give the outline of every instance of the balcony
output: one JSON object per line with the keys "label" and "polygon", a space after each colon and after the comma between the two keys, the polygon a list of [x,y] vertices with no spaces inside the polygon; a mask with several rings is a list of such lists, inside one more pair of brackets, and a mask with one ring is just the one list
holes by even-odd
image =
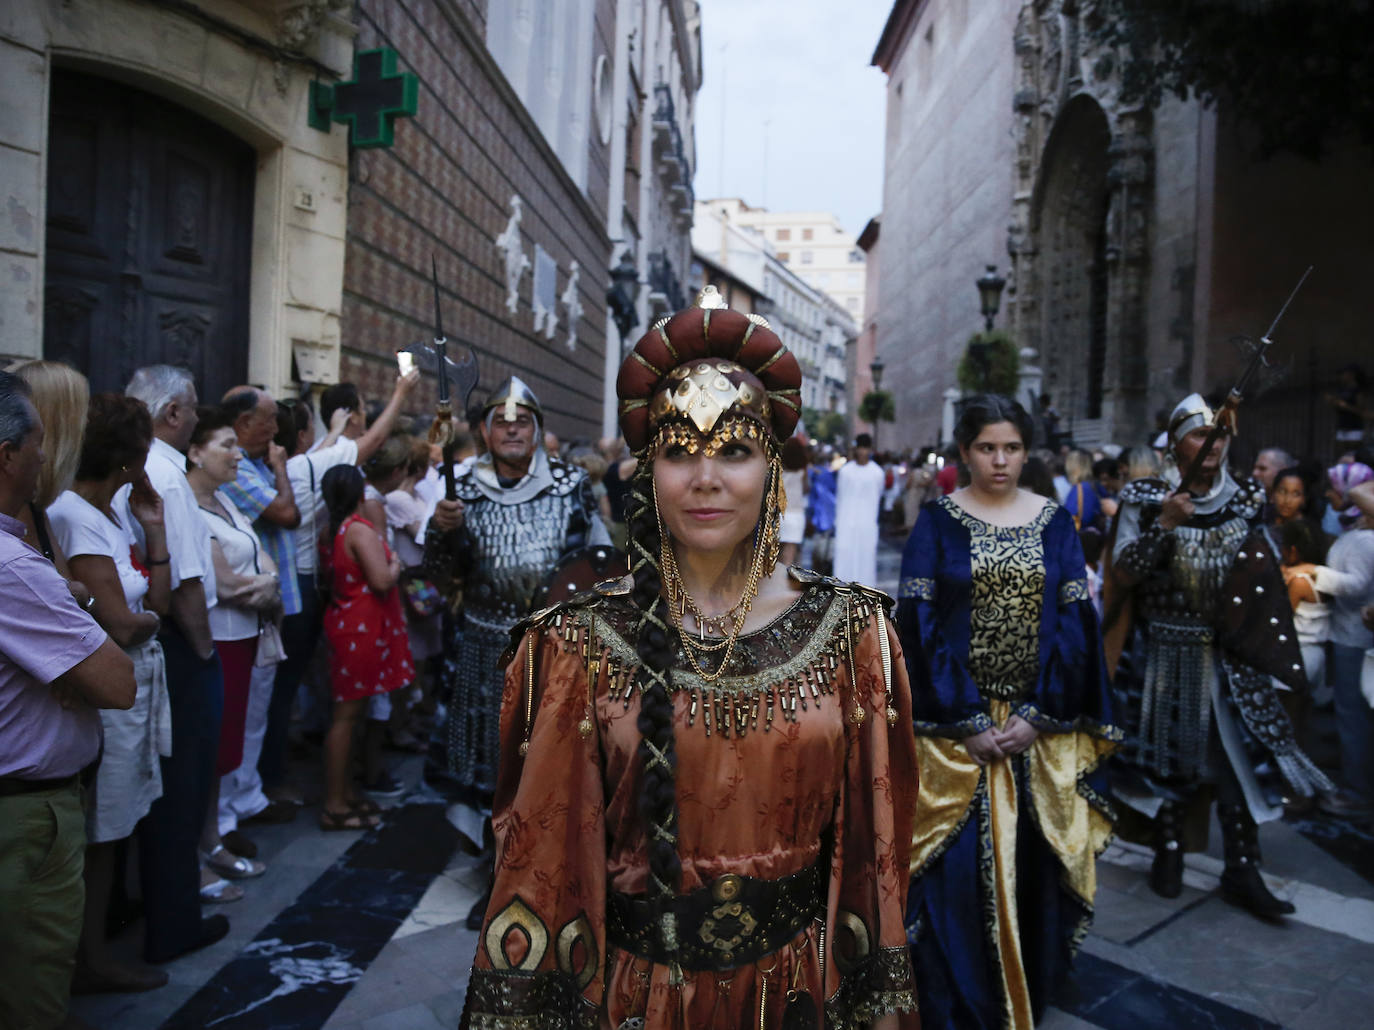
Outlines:
{"label": "balcony", "polygon": [[664,251],[650,252],[648,279],[650,290],[648,297],[652,313],[651,321],[660,314],[676,312],[686,307],[687,303],[682,287],[672,263]]}
{"label": "balcony", "polygon": [[667,84],[661,83],[654,87],[656,104],[651,122],[654,166],[664,186],[668,191],[671,205],[680,218],[684,217],[690,223],[694,204],[694,194],[692,186],[692,170],[676,115],[671,89]]}

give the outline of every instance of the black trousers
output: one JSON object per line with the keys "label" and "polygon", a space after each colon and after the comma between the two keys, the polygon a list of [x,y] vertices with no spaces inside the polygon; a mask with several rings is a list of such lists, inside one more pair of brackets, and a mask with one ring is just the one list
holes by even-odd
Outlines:
{"label": "black trousers", "polygon": [[201,659],[176,627],[165,624],[159,638],[164,650],[172,723],[172,754],[161,759],[163,792],[137,827],[140,862],[140,873],[146,920],[145,956],[151,961],[183,952],[199,941],[201,933],[199,842],[208,807],[218,749],[223,703],[223,674],[217,653],[207,660]]}
{"label": "black trousers", "polygon": [[309,665],[322,629],[322,615],[313,575],[298,575],[303,606],[301,612],[282,618],[281,632],[286,658],[277,666],[258,766],[258,770],[265,787],[278,787],[286,780],[288,741],[292,707],[301,679]]}

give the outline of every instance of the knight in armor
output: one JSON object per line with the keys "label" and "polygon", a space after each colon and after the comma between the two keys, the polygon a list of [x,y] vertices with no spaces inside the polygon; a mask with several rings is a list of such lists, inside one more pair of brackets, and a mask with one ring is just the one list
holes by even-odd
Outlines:
{"label": "knight in armor", "polygon": [[1156,848],[1149,883],[1164,898],[1181,893],[1184,851],[1205,848],[1210,802],[1215,797],[1224,838],[1223,899],[1268,919],[1294,912],[1293,905],[1272,895],[1260,875],[1257,824],[1280,817],[1285,800],[1330,789],[1330,783],[1299,748],[1278,691],[1308,689],[1279,563],[1257,520],[1266,496],[1256,479],[1235,480],[1224,464],[1234,424],[1227,424],[1203,458],[1195,476],[1183,483],[1219,417],[1199,394],[1191,394],[1175,407],[1168,422],[1168,444],[1177,465],[1163,477],[1136,479],[1123,488],[1111,556],[1106,609],[1108,664],[1113,669],[1117,716],[1127,735],[1115,769],[1115,795],[1130,810],[1123,813],[1122,835],[1144,837]]}
{"label": "knight in armor", "polygon": [[[473,462],[455,469],[456,500],[439,502],[426,540],[426,565],[442,578],[456,579],[462,598],[461,611],[450,621],[444,644],[443,683],[448,715],[438,737],[443,746],[433,748],[426,775],[455,802],[449,818],[478,847],[487,839],[499,757],[499,720],[504,667],[499,660],[512,628],[530,614],[551,572],[564,556],[590,545],[609,543],[586,472],[543,449],[544,419],[539,400],[523,381],[512,375],[491,394],[483,409],[481,431],[488,450]],[[478,900],[469,921],[481,919],[486,899]]]}

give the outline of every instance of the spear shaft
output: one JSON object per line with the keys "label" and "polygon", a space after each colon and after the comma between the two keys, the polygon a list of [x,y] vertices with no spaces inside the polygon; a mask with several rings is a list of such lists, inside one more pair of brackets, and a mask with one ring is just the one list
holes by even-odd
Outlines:
{"label": "spear shaft", "polygon": [[431,259],[435,315],[435,332],[433,344],[437,359],[438,394],[435,423],[431,430],[430,437],[431,442],[440,441],[443,456],[442,461],[445,479],[446,499],[456,500],[456,487],[453,469],[453,448],[454,434],[452,422],[452,407],[449,389],[446,348],[447,340],[443,330],[439,287],[437,277],[437,265],[433,253]]}
{"label": "spear shaft", "polygon": [[1180,486],[1186,490],[1200,473],[1205,459],[1223,432],[1227,431],[1229,419],[1222,418],[1227,413],[1234,413],[1239,406],[1250,381],[1265,362],[1265,354],[1273,344],[1272,334],[1313,269],[1310,264],[1285,301],[1268,330],[1261,339],[1240,377],[1230,390],[1222,406],[1216,414],[1215,421],[1203,444],[1190,463]]}

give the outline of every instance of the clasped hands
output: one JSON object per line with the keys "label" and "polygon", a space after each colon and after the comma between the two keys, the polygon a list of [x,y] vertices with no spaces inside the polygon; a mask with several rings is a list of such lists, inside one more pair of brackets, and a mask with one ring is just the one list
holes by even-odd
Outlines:
{"label": "clasped hands", "polygon": [[1039,731],[1031,724],[1017,715],[1012,715],[1001,729],[993,727],[963,739],[963,743],[971,758],[980,766],[985,766],[1000,759],[1025,752],[1039,735]]}

